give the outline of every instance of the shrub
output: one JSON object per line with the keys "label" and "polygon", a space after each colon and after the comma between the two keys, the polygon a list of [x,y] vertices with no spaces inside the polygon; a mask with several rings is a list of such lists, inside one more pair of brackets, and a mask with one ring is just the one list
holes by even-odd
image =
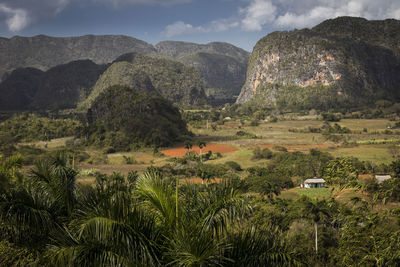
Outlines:
{"label": "shrub", "polygon": [[274,150],[284,152],[288,152],[287,148],[283,147],[284,146],[274,145],[273,148]]}
{"label": "shrub", "polygon": [[260,147],[256,147],[253,151],[253,155],[252,159],[271,159],[273,155],[273,153],[270,149],[266,148],[265,148],[261,150]]}
{"label": "shrub", "polygon": [[250,126],[258,126],[259,125],[259,121],[257,120],[252,120],[250,124]]}
{"label": "shrub", "polygon": [[230,168],[235,171],[242,171],[242,169],[240,165],[236,162],[232,161],[229,161],[224,164],[226,165]]}
{"label": "shrub", "polygon": [[237,133],[236,131],[236,136],[247,138],[255,139],[258,137],[254,134],[243,131],[238,131]]}
{"label": "shrub", "polygon": [[325,121],[335,122],[339,122],[341,120],[341,116],[333,113],[327,112],[326,113],[322,113],[322,119]]}
{"label": "shrub", "polygon": [[136,160],[135,161],[132,157],[124,156],[123,157],[126,164],[133,164],[137,163]]}

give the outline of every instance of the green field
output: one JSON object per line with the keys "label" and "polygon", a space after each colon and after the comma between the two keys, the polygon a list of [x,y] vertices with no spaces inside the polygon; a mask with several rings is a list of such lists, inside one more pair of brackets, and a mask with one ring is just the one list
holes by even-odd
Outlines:
{"label": "green field", "polygon": [[[225,154],[221,158],[207,162],[213,164],[223,164],[229,161],[235,161],[244,169],[254,166],[265,166],[269,160],[252,160],[253,150],[256,146],[272,149],[275,145],[284,146],[290,151],[299,151],[307,153],[312,147],[331,153],[334,157],[349,156],[357,157],[362,161],[370,161],[375,164],[390,163],[394,158],[389,148],[400,142],[400,137],[398,130],[392,130],[391,134],[384,133],[388,125],[393,125],[391,121],[384,119],[374,119],[370,120],[362,119],[345,119],[337,123],[348,128],[353,132],[348,134],[343,134],[348,143],[328,141],[321,133],[301,132],[309,127],[317,128],[323,126],[325,122],[313,119],[314,120],[286,120],[273,123],[267,122],[262,122],[257,126],[250,126],[247,122],[243,125],[238,121],[231,120],[221,125],[217,125],[215,130],[210,127],[206,129],[206,122],[195,127],[189,125],[189,129],[196,135],[195,139],[201,139],[208,143],[222,144],[236,147],[236,151]],[[89,169],[94,168],[109,174],[115,171],[125,174],[133,170],[141,172],[150,166],[162,166],[168,163],[169,157],[155,156],[151,148],[130,152],[119,152],[105,155],[102,151],[95,148],[88,148],[86,152],[92,157],[105,157],[108,162],[94,163],[90,164],[88,160],[81,163],[79,167],[83,169]],[[69,138],[62,138],[44,142],[45,141],[25,143],[22,145],[32,145],[49,150],[61,149]],[[239,137],[235,134],[239,131],[243,131],[258,136],[254,139]],[[125,158],[130,157],[135,163],[127,164]],[[375,140],[375,144],[369,144],[371,140]],[[362,131],[366,127],[366,132]]]}

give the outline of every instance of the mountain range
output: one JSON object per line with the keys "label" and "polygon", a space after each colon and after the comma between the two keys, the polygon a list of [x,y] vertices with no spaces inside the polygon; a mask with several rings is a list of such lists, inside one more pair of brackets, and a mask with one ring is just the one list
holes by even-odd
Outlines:
{"label": "mountain range", "polygon": [[62,38],[45,36],[0,38],[0,74],[2,78],[0,85],[0,110],[55,109],[86,108],[108,87],[115,85],[136,86],[135,75],[146,76],[156,92],[171,102],[184,107],[202,106],[206,104],[220,105],[234,102],[286,110],[318,109],[323,110],[340,108],[353,109],[370,106],[378,100],[387,100],[400,103],[400,21],[392,19],[374,21],[351,17],[340,17],[325,21],[310,29],[272,32],[257,42],[251,54],[230,44],[217,42],[206,44],[166,41],[153,45],[131,37],[117,35],[69,37]]}
{"label": "mountain range", "polygon": [[[140,62],[129,62],[133,64],[139,64],[143,67],[147,66],[148,72],[159,91],[170,100],[175,103],[185,105],[201,105],[208,102],[217,103],[234,102],[245,80],[245,75],[249,56],[248,52],[227,43],[212,43],[204,45],[189,43],[165,41],[154,46],[143,41],[131,37],[115,35],[105,35],[99,36],[89,35],[78,37],[51,37],[43,35],[31,37],[0,38],[0,75],[2,82],[0,86],[0,93],[3,97],[0,101],[0,109],[22,110],[31,108],[38,109],[51,109],[74,108],[88,96],[100,77],[117,58],[124,54],[135,53],[143,55],[147,63]],[[151,67],[158,66],[158,71],[153,75]],[[36,82],[31,83],[31,76],[36,77]],[[27,87],[20,84],[29,83]],[[157,79],[166,81],[159,83]],[[208,92],[208,99],[204,93]]]}

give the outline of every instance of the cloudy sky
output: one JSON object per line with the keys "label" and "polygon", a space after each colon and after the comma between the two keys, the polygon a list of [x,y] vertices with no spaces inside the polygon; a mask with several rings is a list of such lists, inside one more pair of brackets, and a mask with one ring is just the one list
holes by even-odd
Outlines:
{"label": "cloudy sky", "polygon": [[214,41],[222,41],[229,42],[250,51],[258,39],[275,30],[289,30],[297,28],[311,27],[326,19],[345,15],[363,17],[370,19],[400,18],[400,0],[224,0],[0,0],[0,36],[11,37],[15,35],[30,36],[41,34],[56,36],[75,36],[87,34],[122,34],[132,36],[154,44],[163,40],[176,40],[203,43]]}

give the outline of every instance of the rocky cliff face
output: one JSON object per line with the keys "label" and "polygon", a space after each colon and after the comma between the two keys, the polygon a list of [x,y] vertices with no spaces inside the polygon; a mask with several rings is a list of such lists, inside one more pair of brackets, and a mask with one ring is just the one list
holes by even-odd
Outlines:
{"label": "rocky cliff face", "polygon": [[379,99],[400,100],[400,60],[399,56],[400,46],[400,21],[393,20],[377,21],[369,21],[360,18],[342,17],[333,20],[329,20],[311,29],[298,30],[287,32],[274,32],[260,40],[256,45],[250,58],[246,82],[237,101],[243,103],[251,100],[267,106],[302,108],[300,109],[317,108],[323,109],[339,107],[350,107],[366,105]]}
{"label": "rocky cliff face", "polygon": [[199,68],[202,77],[206,83],[205,85],[207,94],[211,99],[214,104],[219,104],[229,102],[234,102],[240,91],[245,81],[245,76],[249,57],[249,53],[244,50],[227,43],[216,42],[203,45],[184,42],[167,41],[157,44],[155,47],[159,55],[172,58],[181,62],[188,66]]}
{"label": "rocky cliff face", "polygon": [[9,72],[17,68],[30,67],[36,68],[44,71],[55,66],[77,60],[88,59],[98,64],[105,64],[111,62],[120,55],[131,52],[137,52],[147,54],[156,52],[152,45],[140,40],[131,37],[116,35],[88,35],[77,37],[53,37],[42,35],[31,37],[21,37],[17,36],[9,39],[5,38],[0,38],[0,78],[4,73]]}

